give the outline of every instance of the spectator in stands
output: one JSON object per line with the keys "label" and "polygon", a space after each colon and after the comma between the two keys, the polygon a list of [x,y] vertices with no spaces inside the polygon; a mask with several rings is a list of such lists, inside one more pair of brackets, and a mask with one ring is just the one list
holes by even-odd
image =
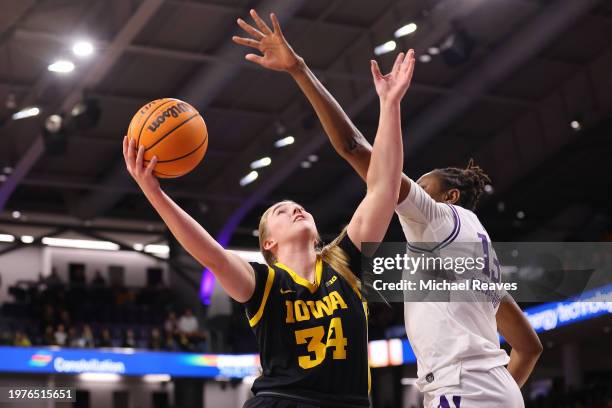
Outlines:
{"label": "spectator in stands", "polygon": [[55,267],[53,267],[51,271],[50,275],[45,278],[44,283],[50,288],[55,288],[62,287],[63,283],[59,276]]}
{"label": "spectator in stands", "polygon": [[81,347],[79,343],[79,337],[76,328],[72,327],[68,327],[68,334],[66,344],[67,342],[68,347],[76,348]]}
{"label": "spectator in stands", "polygon": [[26,334],[22,331],[21,330],[17,330],[15,334],[14,344],[15,346],[24,347],[29,347],[32,345],[30,340]]}
{"label": "spectator in stands", "polygon": [[95,273],[94,277],[92,281],[92,286],[97,287],[103,287],[106,285],[106,281],[99,270],[96,270]]}
{"label": "spectator in stands", "polygon": [[188,335],[188,336],[192,335],[197,334],[199,326],[198,327],[198,322],[191,309],[187,308],[184,313],[180,318],[178,322],[178,329],[180,333]]}
{"label": "spectator in stands", "polygon": [[9,345],[13,344],[13,337],[9,331],[7,330],[2,330],[0,333],[0,344],[5,345]]}
{"label": "spectator in stands", "polygon": [[170,351],[174,351],[178,350],[178,346],[174,338],[174,334],[172,332],[166,331],[165,334],[164,349]]}
{"label": "spectator in stands", "polygon": [[67,334],[65,330],[65,326],[63,324],[59,324],[56,329],[55,333],[54,334],[55,340],[55,344],[59,346],[66,346],[67,338]]}
{"label": "spectator in stands", "polygon": [[66,346],[66,342],[68,339],[68,335],[66,332],[66,328],[62,323],[58,324],[54,334],[55,340],[55,344],[62,347]]}
{"label": "spectator in stands", "polygon": [[40,327],[55,326],[56,322],[55,321],[55,312],[53,306],[49,304],[45,304],[47,305],[44,305],[41,318],[41,322],[42,326]]}
{"label": "spectator in stands", "polygon": [[137,347],[137,343],[135,337],[133,329],[129,328],[128,328],[125,333],[124,339],[123,340],[122,347],[132,348],[136,348]]}
{"label": "spectator in stands", "polygon": [[82,333],[79,339],[80,347],[87,348],[91,348],[95,347],[94,337],[90,326],[88,325],[84,325]]}
{"label": "spectator in stands", "polygon": [[153,328],[151,331],[149,338],[148,344],[148,348],[154,350],[161,350],[163,347],[162,343],[162,339],[160,331],[158,328]]}
{"label": "spectator in stands", "polygon": [[45,327],[45,331],[43,337],[43,344],[48,345],[55,345],[56,343],[55,337],[52,325],[48,325]]}
{"label": "spectator in stands", "polygon": [[172,335],[174,335],[178,330],[178,324],[177,320],[176,315],[174,312],[170,312],[168,315],[164,324],[164,328],[166,332]]}
{"label": "spectator in stands", "polygon": [[113,347],[112,339],[110,333],[110,331],[106,328],[104,329],[103,329],[101,333],[101,337],[98,346],[101,347]]}
{"label": "spectator in stands", "polygon": [[193,343],[191,342],[189,337],[183,332],[179,332],[178,337],[177,335],[178,341],[178,346],[181,351],[192,352],[190,351],[195,351],[196,349]]}
{"label": "spectator in stands", "polygon": [[178,321],[179,345],[184,348],[183,344],[185,341],[184,336],[187,342],[194,346],[192,349],[200,349],[204,350],[205,346],[204,342],[205,338],[204,334],[200,332],[197,318],[193,314],[192,310],[188,308]]}

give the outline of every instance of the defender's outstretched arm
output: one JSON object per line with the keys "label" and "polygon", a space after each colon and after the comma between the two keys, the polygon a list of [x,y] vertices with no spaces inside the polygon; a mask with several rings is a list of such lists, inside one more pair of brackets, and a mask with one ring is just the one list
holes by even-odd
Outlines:
{"label": "defender's outstretched arm", "polygon": [[[279,23],[274,13],[270,16],[273,26],[272,31],[255,11],[251,9],[251,15],[258,28],[253,27],[241,19],[238,19],[238,25],[248,33],[251,38],[232,37],[236,43],[259,50],[264,55],[248,54],[245,58],[266,68],[289,73],[294,79],[313,107],[336,152],[350,164],[364,181],[367,181],[367,175],[372,153],[372,146],[357,128],[339,104],[309,68],[303,59],[292,48],[284,37]],[[410,189],[410,181],[406,175],[402,175],[400,191],[398,202],[404,201]]]}

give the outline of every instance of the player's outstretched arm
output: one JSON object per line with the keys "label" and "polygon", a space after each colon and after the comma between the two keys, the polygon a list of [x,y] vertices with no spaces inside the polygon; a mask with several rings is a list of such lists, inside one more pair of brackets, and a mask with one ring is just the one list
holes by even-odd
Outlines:
{"label": "player's outstretched arm", "polygon": [[512,348],[510,356],[510,361],[507,368],[510,373],[520,387],[524,385],[532,371],[543,350],[541,342],[526,317],[511,296],[506,295],[503,299],[499,307],[496,318],[499,333],[508,341]]}
{"label": "player's outstretched arm", "polygon": [[[238,24],[251,38],[232,37],[236,43],[253,48],[259,51],[263,55],[247,54],[245,58],[266,68],[289,73],[294,79],[313,107],[336,152],[350,164],[365,182],[372,154],[372,146],[357,128],[335,99],[309,68],[303,59],[293,49],[284,37],[279,23],[275,15],[271,13],[272,29],[263,21],[255,11],[251,9],[251,15],[257,28],[238,18]],[[399,201],[403,201],[410,189],[410,183],[408,177],[403,174]]]}
{"label": "player's outstretched arm", "polygon": [[147,166],[143,165],[144,147],[141,147],[137,150],[132,139],[128,140],[127,135],[123,141],[123,153],[128,172],[135,180],[149,201],[161,217],[183,248],[204,266],[211,270],[229,296],[239,302],[247,302],[251,297],[255,288],[255,276],[252,267],[240,257],[226,250],[198,223],[161,190],[158,179],[152,174],[158,159],[154,156]]}
{"label": "player's outstretched arm", "polygon": [[380,100],[380,112],[378,129],[366,178],[367,186],[367,193],[354,214],[347,228],[347,233],[355,245],[361,249],[361,242],[378,242],[382,241],[394,213],[400,189],[403,161],[403,151],[401,129],[401,112],[400,103],[410,85],[415,64],[414,51],[410,50],[405,56],[403,52],[398,55],[392,70],[388,75],[382,75],[376,61],[371,61],[371,68],[375,86]]}

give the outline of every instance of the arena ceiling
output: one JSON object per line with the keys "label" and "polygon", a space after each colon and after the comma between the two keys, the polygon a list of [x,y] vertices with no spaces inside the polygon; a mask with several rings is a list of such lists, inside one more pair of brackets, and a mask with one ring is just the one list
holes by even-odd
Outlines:
{"label": "arena ceiling", "polygon": [[[7,225],[14,223],[71,224],[94,229],[111,222],[131,230],[159,228],[159,220],[125,170],[120,143],[133,113],[144,103],[160,97],[179,97],[199,108],[209,129],[209,150],[202,164],[188,176],[163,182],[164,189],[214,234],[230,239],[232,245],[253,246],[258,216],[272,201],[292,198],[313,212],[324,237],[332,237],[347,221],[364,191],[363,184],[330,147],[308,103],[287,74],[266,71],[243,60],[244,50],[231,42],[237,16],[247,18],[249,8],[278,13],[288,40],[329,88],[370,141],[376,132],[378,109],[367,64],[376,46],[393,39],[395,30],[413,21],[419,28],[412,34],[396,39],[398,49],[414,48],[421,56],[453,35],[465,35],[473,49],[463,62],[451,66],[438,54],[417,65],[414,81],[403,106],[406,173],[414,177],[434,167],[466,164],[471,156],[489,172],[494,181],[492,193],[483,199],[482,216],[494,239],[593,239],[592,232],[610,227],[610,174],[612,95],[612,2],[600,0],[207,0],[39,0],[0,0],[0,170],[7,168],[0,184],[1,220]],[[68,111],[84,97],[98,102],[101,115],[96,127],[67,132],[65,152],[45,152],[42,128],[48,115]],[[273,159],[255,181],[243,187],[238,183],[250,170],[251,161],[267,156]],[[96,52],[83,60],[71,55],[72,42],[83,37],[92,41]],[[71,57],[77,68],[64,76],[47,71],[48,64],[61,57]],[[39,106],[39,116],[13,121],[11,114],[27,106]],[[276,149],[273,142],[291,134],[294,144]],[[385,68],[391,65],[394,52],[376,57]],[[19,220],[11,218],[14,211],[22,212]],[[390,237],[400,238],[393,227]]]}

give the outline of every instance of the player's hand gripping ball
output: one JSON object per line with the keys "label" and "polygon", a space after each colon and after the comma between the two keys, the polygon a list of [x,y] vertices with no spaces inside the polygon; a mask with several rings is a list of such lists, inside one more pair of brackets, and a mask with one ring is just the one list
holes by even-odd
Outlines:
{"label": "player's hand gripping ball", "polygon": [[133,139],[135,147],[144,146],[144,165],[146,166],[155,155],[158,160],[153,174],[161,178],[173,178],[182,176],[193,170],[202,160],[207,150],[208,144],[208,136],[206,124],[197,110],[187,103],[177,99],[169,98],[163,98],[151,102],[145,105],[133,116],[128,129],[128,138]]}

